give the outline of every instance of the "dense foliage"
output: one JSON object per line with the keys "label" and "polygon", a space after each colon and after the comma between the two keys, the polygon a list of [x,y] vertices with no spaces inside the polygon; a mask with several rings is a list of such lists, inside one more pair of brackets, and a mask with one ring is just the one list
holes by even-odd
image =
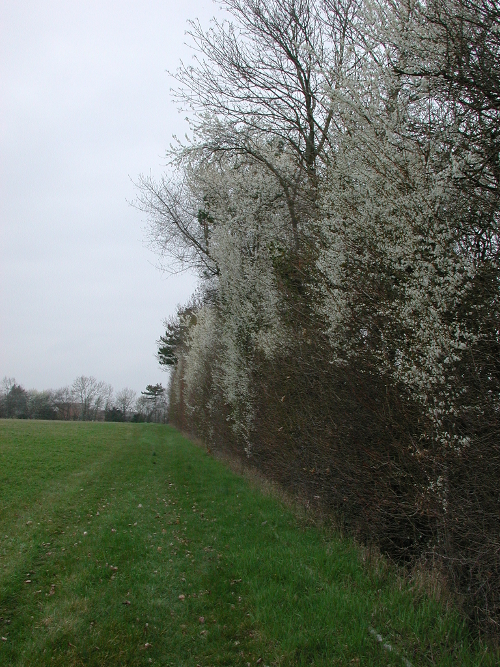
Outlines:
{"label": "dense foliage", "polygon": [[470,615],[494,633],[500,621],[500,520],[498,486],[500,479],[499,185],[500,171],[500,10],[494,0],[375,0],[369,3],[352,0],[224,0],[229,19],[206,30],[194,22],[190,33],[197,53],[196,65],[178,70],[178,100],[191,111],[192,139],[170,151],[172,172],[159,182],[141,178],[138,205],[150,216],[150,241],[166,259],[199,272],[200,290],[197,300],[170,322],[160,344],[159,361],[173,367],[170,387],[171,421],[203,438],[211,448],[224,448],[248,456],[251,463],[314,502],[336,511],[353,531],[395,557],[413,562],[424,558],[440,568],[463,597]]}

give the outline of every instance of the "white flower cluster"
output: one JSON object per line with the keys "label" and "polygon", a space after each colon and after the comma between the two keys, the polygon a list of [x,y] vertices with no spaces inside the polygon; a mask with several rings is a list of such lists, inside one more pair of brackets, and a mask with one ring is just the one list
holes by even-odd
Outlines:
{"label": "white flower cluster", "polygon": [[[197,270],[211,297],[193,326],[182,363],[191,407],[197,410],[197,391],[207,373],[222,391],[235,429],[250,449],[255,397],[254,361],[259,356],[269,360],[293,346],[292,330],[306,310],[324,323],[330,346],[324,355],[340,363],[368,357],[381,374],[422,405],[433,422],[436,440],[460,450],[470,439],[454,425],[461,413],[480,409],[466,378],[476,347],[484,343],[494,351],[498,336],[487,310],[498,311],[498,171],[491,152],[491,133],[500,121],[492,99],[497,88],[484,92],[475,83],[474,72],[455,76],[463,49],[475,50],[474,31],[482,27],[468,15],[474,10],[456,0],[438,0],[435,11],[425,3],[376,0],[368,3],[290,2],[227,0],[224,4],[237,23],[218,25],[206,33],[195,24],[192,35],[203,57],[194,68],[181,68],[178,77],[184,88],[178,95],[194,110],[193,140],[172,152],[172,164],[180,174],[178,180],[142,181],[139,204],[151,217],[151,238],[161,253]],[[495,44],[485,37],[484,48],[492,50],[488,62],[495,63]],[[310,284],[290,297],[292,280]],[[460,42],[455,57],[449,47],[452,32]],[[490,403],[499,400],[498,386],[488,390]],[[482,66],[474,51],[473,66]],[[279,268],[277,257],[291,270]]]}

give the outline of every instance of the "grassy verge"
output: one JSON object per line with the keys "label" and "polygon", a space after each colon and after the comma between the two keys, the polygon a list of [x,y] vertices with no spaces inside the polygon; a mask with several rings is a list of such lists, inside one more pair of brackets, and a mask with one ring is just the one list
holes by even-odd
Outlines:
{"label": "grassy verge", "polygon": [[374,564],[365,564],[356,546],[302,520],[277,500],[264,495],[168,427],[151,425],[31,422],[0,420],[0,637],[0,665],[65,665],[202,665],[369,665],[495,665],[499,658],[471,641],[457,614],[404,583],[380,559]]}

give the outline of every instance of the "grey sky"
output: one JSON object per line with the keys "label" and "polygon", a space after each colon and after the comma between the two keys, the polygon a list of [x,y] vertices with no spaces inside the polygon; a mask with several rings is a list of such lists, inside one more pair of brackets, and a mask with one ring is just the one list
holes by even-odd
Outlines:
{"label": "grey sky", "polygon": [[166,278],[154,266],[157,257],[143,246],[144,216],[126,203],[136,196],[131,179],[143,172],[162,173],[163,155],[173,133],[183,136],[187,127],[171,100],[169,91],[172,83],[165,70],[175,70],[180,59],[189,60],[192,52],[184,45],[187,18],[199,18],[206,26],[218,8],[208,0],[53,0],[2,0],[0,7],[1,52],[0,129],[1,178],[0,183],[0,377],[12,376],[27,388],[54,388],[71,383],[78,375],[92,375],[113,385],[116,391],[127,385],[139,391],[148,383],[165,382],[167,378],[157,365],[155,341],[162,332],[162,320],[191,294],[196,283],[188,274]]}

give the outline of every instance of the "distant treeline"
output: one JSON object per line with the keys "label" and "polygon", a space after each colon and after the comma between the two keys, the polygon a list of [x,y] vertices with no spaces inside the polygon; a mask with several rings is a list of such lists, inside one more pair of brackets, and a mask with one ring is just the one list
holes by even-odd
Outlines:
{"label": "distant treeline", "polygon": [[69,386],[53,390],[38,391],[33,389],[27,390],[12,378],[4,378],[0,388],[0,418],[101,421],[164,422],[167,414],[166,393],[161,385],[148,385],[145,391],[138,396],[134,390],[125,388],[115,393],[111,385],[97,380],[93,377],[80,376]]}

